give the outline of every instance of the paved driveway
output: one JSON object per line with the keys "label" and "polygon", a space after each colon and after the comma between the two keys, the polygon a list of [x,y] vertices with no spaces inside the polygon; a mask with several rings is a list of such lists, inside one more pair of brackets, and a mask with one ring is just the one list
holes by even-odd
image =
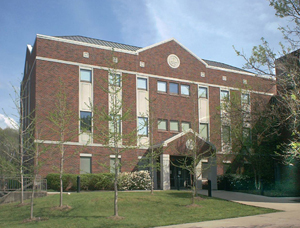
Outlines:
{"label": "paved driveway", "polygon": [[[240,227],[243,228],[265,228],[269,227],[276,228],[300,228],[300,198],[294,197],[286,197],[280,198],[268,197],[256,195],[218,190],[212,192],[212,196],[215,197],[249,205],[260,207],[270,208],[280,210],[284,212],[281,212],[259,215],[228,219],[210,221],[204,222],[184,224],[179,225],[165,226],[171,228],[207,228],[221,228],[225,227],[236,228]],[[201,190],[200,193],[207,196],[207,191]]]}

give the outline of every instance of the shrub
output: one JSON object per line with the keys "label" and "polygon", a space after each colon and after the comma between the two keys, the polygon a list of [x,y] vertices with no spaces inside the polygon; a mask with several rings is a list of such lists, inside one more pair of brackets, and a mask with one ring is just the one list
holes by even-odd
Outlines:
{"label": "shrub", "polygon": [[[80,174],[80,188],[83,190],[109,190],[113,189],[113,174],[109,173],[102,173],[98,174]],[[76,191],[77,189],[77,174],[64,174],[63,177],[63,190],[66,191]],[[46,178],[47,180],[48,189],[52,189],[58,191],[60,190],[60,187],[59,174],[48,174]]]}
{"label": "shrub", "polygon": [[125,172],[120,174],[119,177],[119,189],[122,190],[146,190],[150,188],[151,186],[151,180],[150,175],[148,171],[137,171],[133,172]]}
{"label": "shrub", "polygon": [[218,176],[218,189],[221,190],[227,190],[231,191],[236,190],[249,190],[254,189],[254,180],[248,176],[246,175],[230,174],[226,174],[224,175]]}

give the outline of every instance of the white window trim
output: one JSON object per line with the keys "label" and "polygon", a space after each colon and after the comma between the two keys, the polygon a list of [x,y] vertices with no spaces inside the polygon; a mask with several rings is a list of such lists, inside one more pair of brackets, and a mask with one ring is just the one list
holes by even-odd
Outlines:
{"label": "white window trim", "polygon": [[82,153],[80,153],[80,157],[92,157],[92,154]]}

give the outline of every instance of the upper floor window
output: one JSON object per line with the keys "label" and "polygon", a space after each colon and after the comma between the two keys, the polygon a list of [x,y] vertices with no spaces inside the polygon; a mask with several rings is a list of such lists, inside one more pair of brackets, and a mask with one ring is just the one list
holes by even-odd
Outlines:
{"label": "upper floor window", "polygon": [[138,117],[138,135],[143,136],[148,136],[148,118],[144,117]]}
{"label": "upper floor window", "polygon": [[179,122],[177,121],[172,121],[171,119],[170,124],[170,131],[174,131],[178,132],[179,130]]}
{"label": "upper floor window", "polygon": [[91,82],[92,76],[91,78],[92,74],[91,76],[91,70],[89,70],[81,69],[80,72],[80,80],[83,81]]}
{"label": "upper floor window", "polygon": [[208,140],[209,133],[208,132],[208,123],[200,123],[200,126],[199,131],[200,137],[201,137],[206,140]]}
{"label": "upper floor window", "polygon": [[137,87],[138,89],[147,90],[147,79],[145,78],[137,78]]}
{"label": "upper floor window", "polygon": [[81,132],[91,132],[91,127],[92,113],[90,112],[80,111],[80,128]]}
{"label": "upper floor window", "polygon": [[179,85],[176,83],[169,83],[169,90],[171,94],[179,94]]}
{"label": "upper floor window", "polygon": [[243,105],[244,104],[250,104],[250,98],[249,94],[242,93],[241,100]]}
{"label": "upper floor window", "polygon": [[109,78],[109,82],[110,86],[115,86],[120,87],[121,83],[121,75],[119,74],[114,73],[110,73]]}
{"label": "upper floor window", "polygon": [[181,95],[184,95],[189,96],[190,94],[190,86],[188,85],[181,85]]}
{"label": "upper floor window", "polygon": [[160,120],[159,118],[158,123],[158,130],[162,130],[166,131],[167,129],[167,120]]}
{"label": "upper floor window", "polygon": [[119,115],[112,116],[114,115],[112,115],[110,116],[111,120],[109,122],[109,129],[110,133],[115,134],[113,133],[120,134],[121,134],[121,116]]}
{"label": "upper floor window", "polygon": [[191,128],[191,124],[188,122],[181,122],[181,129],[182,131],[186,131]]}
{"label": "upper floor window", "polygon": [[229,99],[229,91],[225,90],[221,90],[220,95],[220,99],[223,101],[228,101]]}
{"label": "upper floor window", "polygon": [[230,126],[222,126],[222,135],[223,143],[225,144],[229,144],[230,142]]}
{"label": "upper floor window", "polygon": [[158,81],[157,84],[157,91],[160,92],[165,92],[166,94],[167,90],[167,83],[166,82]]}
{"label": "upper floor window", "polygon": [[207,99],[208,97],[207,88],[205,87],[199,87],[198,91],[199,95],[199,98],[203,98]]}
{"label": "upper floor window", "polygon": [[244,143],[250,143],[251,141],[251,139],[250,128],[243,128],[243,139]]}

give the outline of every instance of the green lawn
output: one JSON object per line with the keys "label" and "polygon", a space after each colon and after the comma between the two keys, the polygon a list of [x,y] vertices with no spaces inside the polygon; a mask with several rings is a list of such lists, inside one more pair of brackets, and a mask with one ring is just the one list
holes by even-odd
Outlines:
{"label": "green lawn", "polygon": [[[148,192],[119,192],[119,215],[125,218],[121,220],[113,220],[108,217],[113,215],[113,192],[93,192],[71,193],[71,195],[64,195],[64,204],[70,205],[71,209],[62,211],[53,208],[59,204],[59,195],[52,195],[35,200],[35,217],[47,218],[47,220],[37,222],[23,223],[22,221],[30,217],[30,205],[20,206],[16,203],[0,205],[0,227],[65,227],[63,228],[73,227],[150,227],[202,221],[244,216],[273,212],[275,210],[253,207],[239,204],[219,199],[202,196],[203,200],[197,200],[197,207],[187,207],[190,203],[190,192],[184,191],[158,191],[152,195]],[[30,203],[27,199],[26,203]]]}

